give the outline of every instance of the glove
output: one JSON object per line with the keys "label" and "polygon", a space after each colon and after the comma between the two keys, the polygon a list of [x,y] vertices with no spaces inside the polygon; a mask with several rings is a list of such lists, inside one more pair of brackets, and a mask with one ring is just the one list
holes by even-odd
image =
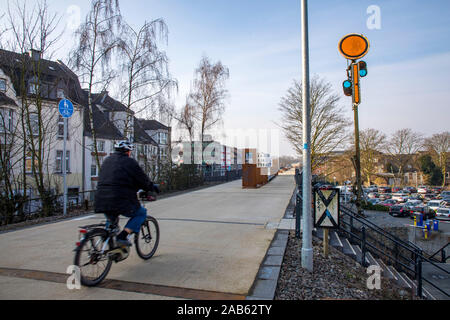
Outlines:
{"label": "glove", "polygon": [[138,193],[138,197],[141,199],[143,199],[147,197],[147,192],[143,190],[139,190]]}

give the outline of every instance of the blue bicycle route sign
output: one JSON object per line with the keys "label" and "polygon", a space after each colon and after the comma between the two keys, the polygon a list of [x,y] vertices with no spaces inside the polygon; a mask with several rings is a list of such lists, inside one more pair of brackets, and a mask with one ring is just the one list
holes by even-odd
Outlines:
{"label": "blue bicycle route sign", "polygon": [[74,109],[73,105],[71,101],[67,99],[63,99],[58,103],[59,112],[63,118],[70,118],[72,115],[74,111]]}

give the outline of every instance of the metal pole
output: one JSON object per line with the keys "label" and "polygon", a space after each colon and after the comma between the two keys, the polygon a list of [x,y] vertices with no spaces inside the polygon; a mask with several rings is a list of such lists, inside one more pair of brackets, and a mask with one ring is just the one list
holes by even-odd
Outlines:
{"label": "metal pole", "polygon": [[63,203],[63,215],[65,216],[67,212],[67,192],[66,171],[67,171],[66,164],[66,150],[67,132],[68,118],[64,117],[64,135],[62,164],[63,176],[63,198],[64,196]]}
{"label": "metal pole", "polygon": [[302,68],[303,72],[302,83],[303,119],[302,117],[303,127],[303,151],[302,155],[303,165],[303,219],[302,250],[301,257],[302,263],[302,267],[311,272],[313,271],[312,227],[311,202],[311,151],[310,147],[311,133],[309,87],[309,59],[308,36],[308,23],[307,0],[301,0],[302,32]]}
{"label": "metal pole", "polygon": [[361,204],[361,195],[362,191],[361,180],[361,175],[360,154],[359,131],[358,110],[358,106],[357,104],[353,104],[354,117],[355,135],[355,149],[356,153],[355,158],[356,183],[357,187],[357,202],[356,202],[358,214],[363,217],[363,214]]}

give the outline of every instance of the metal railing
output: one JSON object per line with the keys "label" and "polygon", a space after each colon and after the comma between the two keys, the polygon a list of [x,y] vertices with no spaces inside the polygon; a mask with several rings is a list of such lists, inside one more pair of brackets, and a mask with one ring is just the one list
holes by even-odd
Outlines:
{"label": "metal railing", "polygon": [[386,264],[393,265],[396,270],[405,274],[417,282],[417,290],[416,294],[421,298],[423,295],[423,284],[426,283],[448,297],[450,297],[450,293],[440,287],[429,278],[424,277],[422,267],[423,263],[425,262],[436,271],[440,271],[446,274],[450,274],[450,272],[431,259],[425,256],[422,249],[418,247],[409,241],[405,241],[385,230],[380,228],[366,219],[357,215],[357,213],[348,208],[341,206],[341,225],[339,232],[349,238],[350,242],[359,245],[362,251],[361,264],[366,266],[366,255],[368,251],[375,257],[383,260]]}
{"label": "metal railing", "polygon": [[[440,266],[438,261],[433,257],[441,252],[441,262],[446,262],[447,258],[444,250],[450,243],[443,247],[429,258],[425,257],[423,250],[412,242],[403,240],[394,234],[383,229],[372,222],[359,215],[356,210],[341,204],[340,209],[340,218],[341,223],[338,233],[343,236],[349,239],[350,243],[359,245],[362,253],[360,262],[363,266],[367,266],[366,259],[367,252],[369,252],[376,258],[380,259],[388,265],[392,265],[398,272],[403,272],[408,276],[416,281],[417,288],[416,295],[423,298],[423,285],[425,283],[434,288],[447,297],[450,297],[450,293],[441,288],[429,278],[424,277],[422,267],[424,262],[428,263],[434,270],[443,272],[448,275],[450,272]],[[301,172],[296,170],[295,178],[297,186],[296,185],[295,200],[296,236],[300,238],[300,224],[302,212],[302,187]]]}
{"label": "metal railing", "polygon": [[[446,250],[445,250],[450,244],[450,242],[449,242],[441,248],[429,257],[429,259],[434,261],[442,263],[446,263],[450,256],[447,256],[446,254]],[[440,260],[436,259],[435,256],[437,255],[440,254]]]}

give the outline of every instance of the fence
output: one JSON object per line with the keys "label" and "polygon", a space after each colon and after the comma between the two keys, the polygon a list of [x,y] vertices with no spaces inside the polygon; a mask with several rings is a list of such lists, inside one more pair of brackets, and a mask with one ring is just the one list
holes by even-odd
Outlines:
{"label": "fence", "polygon": [[[5,224],[21,222],[27,220],[33,219],[37,217],[50,216],[62,214],[63,210],[63,204],[64,198],[63,194],[50,194],[45,201],[41,197],[31,198],[22,198],[25,200],[16,200],[14,206],[15,210],[1,210],[0,215],[0,225],[5,225]],[[67,211],[69,212],[77,210],[88,210],[93,206],[95,190],[83,191],[85,192],[68,193]]]}

